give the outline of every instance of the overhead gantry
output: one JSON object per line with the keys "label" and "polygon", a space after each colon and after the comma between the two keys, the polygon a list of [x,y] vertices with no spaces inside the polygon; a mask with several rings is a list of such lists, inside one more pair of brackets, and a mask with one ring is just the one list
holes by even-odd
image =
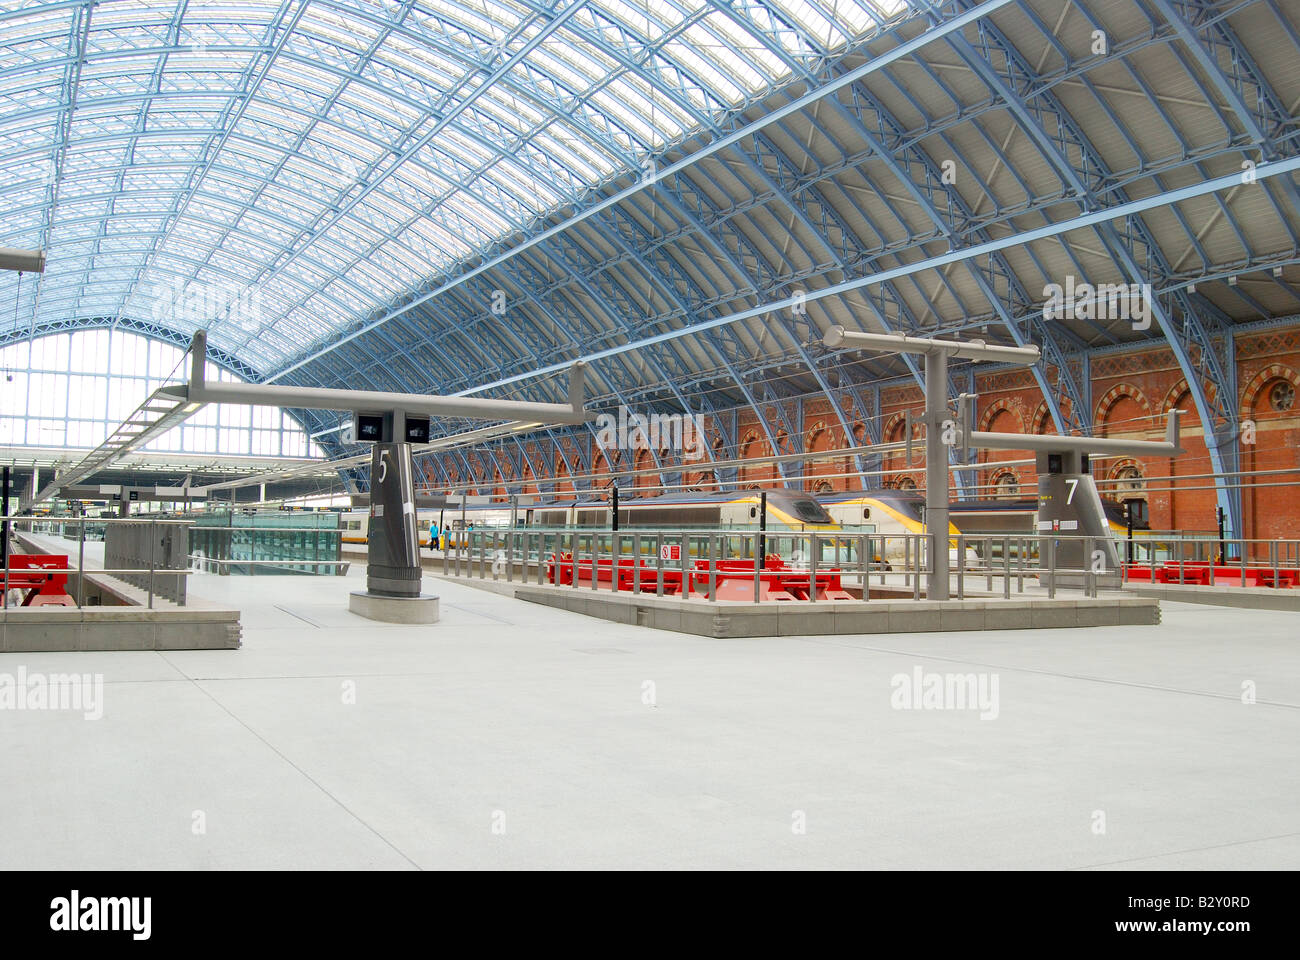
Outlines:
{"label": "overhead gantry", "polygon": [[12,271],[23,273],[27,272],[44,273],[46,265],[46,256],[44,252],[0,247],[0,270]]}
{"label": "overhead gantry", "polygon": [[216,402],[352,412],[356,422],[371,427],[373,432],[358,431],[357,440],[372,443],[369,535],[366,594],[353,594],[352,610],[373,618],[412,622],[431,622],[437,618],[437,597],[422,597],[411,439],[428,442],[428,418],[443,417],[512,422],[523,429],[584,423],[589,417],[583,405],[585,366],[579,362],[570,369],[567,404],[547,403],[278,385],[213,382],[206,380],[206,332],[198,331],[191,346],[191,370],[186,396],[190,408]]}

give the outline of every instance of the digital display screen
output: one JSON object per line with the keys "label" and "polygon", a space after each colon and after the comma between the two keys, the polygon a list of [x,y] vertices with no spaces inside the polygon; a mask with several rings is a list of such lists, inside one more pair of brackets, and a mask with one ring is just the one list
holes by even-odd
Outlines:
{"label": "digital display screen", "polygon": [[412,418],[408,416],[405,422],[405,443],[429,443],[430,429],[430,422],[428,418]]}
{"label": "digital display screen", "polygon": [[1059,474],[1063,472],[1063,459],[1061,454],[1048,454],[1048,470],[1049,474]]}
{"label": "digital display screen", "polygon": [[370,415],[358,414],[356,420],[356,441],[361,442],[383,442],[384,415]]}

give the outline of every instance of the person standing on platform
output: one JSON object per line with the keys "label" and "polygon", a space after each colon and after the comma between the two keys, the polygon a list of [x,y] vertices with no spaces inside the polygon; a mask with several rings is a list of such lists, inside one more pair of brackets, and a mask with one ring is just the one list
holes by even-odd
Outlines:
{"label": "person standing on platform", "polygon": [[431,551],[435,551],[439,549],[440,545],[440,533],[437,520],[430,521],[429,542],[429,547]]}

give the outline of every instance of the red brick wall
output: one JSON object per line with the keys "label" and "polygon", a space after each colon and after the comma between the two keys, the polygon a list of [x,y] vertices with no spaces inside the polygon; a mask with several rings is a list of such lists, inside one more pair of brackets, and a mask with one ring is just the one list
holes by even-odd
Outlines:
{"label": "red brick wall", "polygon": [[[1217,529],[1216,504],[1204,434],[1182,374],[1170,351],[1159,347],[1101,356],[1092,360],[1093,423],[1098,434],[1158,440],[1164,436],[1166,414],[1175,407],[1183,411],[1181,431],[1186,454],[1176,460],[1153,458],[1096,461],[1093,473],[1102,481],[1113,478],[1127,467],[1137,466],[1142,472],[1152,528],[1208,532]],[[1253,427],[1255,442],[1241,445],[1243,471],[1300,469],[1300,330],[1299,326],[1238,336],[1236,346],[1239,395],[1235,400],[1242,420]],[[980,429],[997,432],[1056,432],[1036,381],[1027,371],[1007,371],[976,378]],[[785,438],[771,409],[763,410],[781,449],[773,452],[756,413],[747,409],[738,417],[741,457],[763,457],[778,452],[833,450],[864,443],[865,428],[856,420],[850,437],[824,397],[806,401],[803,437]],[[1300,539],[1300,474],[1250,477],[1243,492],[1244,536],[1258,539]],[[839,477],[854,466],[850,456],[807,467],[805,489],[829,482],[835,490],[880,486],[924,485],[924,441],[916,442],[914,463],[908,467],[901,452],[884,456],[885,477]],[[992,496],[991,484],[1001,475],[1015,475],[1023,497],[1036,492],[1036,471],[1032,465],[997,466],[1005,462],[1031,458],[1029,451],[981,451],[980,495]],[[924,399],[915,385],[886,388],[881,394],[882,440],[902,440],[905,410],[920,414]],[[740,486],[772,483],[780,476],[775,465],[757,464],[739,469]],[[574,485],[552,449],[533,443],[528,447],[535,463],[554,462],[564,490]],[[470,482],[485,491],[502,483],[484,458]],[[604,476],[576,484],[587,489],[606,485],[609,467],[598,453],[595,472]],[[618,458],[644,468],[654,463],[646,451]],[[706,420],[706,431],[718,457],[730,457],[733,452],[722,448]],[[687,472],[687,482],[701,486],[711,479],[706,471]],[[639,478],[636,487],[658,486],[657,476]],[[452,465],[453,484],[466,484]],[[1116,490],[1114,485],[1101,483],[1104,492]]]}

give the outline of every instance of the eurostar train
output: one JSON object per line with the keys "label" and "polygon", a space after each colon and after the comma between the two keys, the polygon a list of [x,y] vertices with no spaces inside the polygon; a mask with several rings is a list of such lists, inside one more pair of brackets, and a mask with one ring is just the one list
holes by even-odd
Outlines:
{"label": "eurostar train", "polygon": [[[989,500],[955,501],[950,504],[950,519],[962,533],[969,535],[1023,534],[1032,535],[1036,533],[1037,499],[1020,499],[1016,500]],[[1102,496],[1101,501],[1111,536],[1125,540],[1128,530],[1124,504]],[[1150,529],[1144,517],[1134,522],[1134,534],[1145,533]]]}
{"label": "eurostar train", "polygon": [[[443,510],[418,510],[417,519],[421,547],[429,547],[430,526],[441,519],[447,537],[463,539],[462,528],[507,528],[512,525],[560,530],[610,526],[610,506],[605,498],[562,498],[521,505],[514,511],[509,503],[469,504],[463,510],[458,506],[449,506]],[[627,530],[695,530],[758,529],[760,504],[759,491],[713,494],[695,493],[648,498],[630,498],[619,501],[620,527]],[[814,497],[791,490],[768,490],[767,526],[770,531],[833,532],[839,528]],[[368,539],[369,513],[364,509],[344,513],[340,519],[344,543],[366,543]]]}
{"label": "eurostar train", "polygon": [[[799,549],[797,539],[782,540],[781,534],[814,532],[849,534],[841,540],[829,537],[822,544],[823,561],[855,562],[853,534],[869,534],[878,538],[871,547],[877,561],[902,562],[909,549],[903,536],[925,533],[924,497],[899,490],[856,491],[818,496],[779,488],[766,490],[768,551],[782,553]],[[468,529],[524,527],[552,531],[608,528],[611,520],[609,500],[602,498],[557,499],[521,505],[515,511],[506,503],[467,505],[464,510],[450,506],[442,511],[417,511],[421,547],[428,547],[430,523],[441,519],[442,546],[464,544]],[[619,499],[619,528],[625,532],[690,531],[747,532],[759,529],[761,505],[760,490],[714,493],[681,493],[655,497]],[[368,512],[356,510],[341,517],[345,543],[366,543]],[[950,550],[955,550],[959,528],[949,524]]]}
{"label": "eurostar train", "polygon": [[[369,510],[352,510],[341,512],[339,526],[342,533],[341,539],[343,543],[356,544],[368,544],[369,518]],[[421,509],[417,511],[417,525],[420,548],[430,547],[431,528],[437,525],[440,531],[440,541],[442,540],[441,529],[439,522],[440,511],[436,510]]]}

